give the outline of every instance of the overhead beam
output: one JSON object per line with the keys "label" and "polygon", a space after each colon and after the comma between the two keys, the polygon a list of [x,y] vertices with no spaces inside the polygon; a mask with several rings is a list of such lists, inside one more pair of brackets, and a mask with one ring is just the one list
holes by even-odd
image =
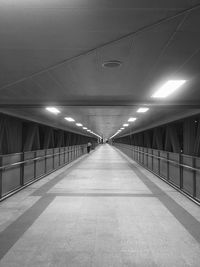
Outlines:
{"label": "overhead beam", "polygon": [[101,107],[101,108],[114,107],[134,107],[143,106],[151,108],[170,109],[180,110],[185,109],[200,109],[200,103],[198,102],[188,102],[170,103],[166,102],[164,103],[158,102],[160,103],[148,102],[136,102],[118,101],[112,100],[114,101],[102,101],[96,100],[98,101],[77,101],[59,102],[55,102],[33,103],[0,103],[0,109],[12,109],[39,108],[43,108],[47,106],[66,107],[79,107],[83,108],[92,107],[96,108]]}

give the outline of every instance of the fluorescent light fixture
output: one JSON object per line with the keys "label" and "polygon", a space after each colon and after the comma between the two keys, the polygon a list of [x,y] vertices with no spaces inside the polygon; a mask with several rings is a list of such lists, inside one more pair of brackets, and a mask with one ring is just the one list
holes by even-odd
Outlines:
{"label": "fluorescent light fixture", "polygon": [[128,124],[123,124],[123,127],[128,127],[130,125]]}
{"label": "fluorescent light fixture", "polygon": [[137,119],[132,117],[128,119],[128,122],[132,122],[136,120]]}
{"label": "fluorescent light fixture", "polygon": [[69,117],[65,117],[65,121],[66,120],[70,122],[74,122],[75,120],[73,118]]}
{"label": "fluorescent light fixture", "polygon": [[152,95],[153,98],[164,98],[168,96],[174,92],[186,82],[186,80],[170,80],[164,84],[159,90]]}
{"label": "fluorescent light fixture", "polygon": [[76,124],[78,127],[83,126],[81,123],[76,123]]}
{"label": "fluorescent light fixture", "polygon": [[136,111],[139,113],[144,113],[148,111],[150,109],[148,108],[140,108]]}
{"label": "fluorescent light fixture", "polygon": [[87,132],[90,132],[90,130],[87,130]]}
{"label": "fluorescent light fixture", "polygon": [[83,127],[84,130],[87,130],[87,127]]}
{"label": "fluorescent light fixture", "polygon": [[61,113],[60,112],[57,108],[53,107],[46,107],[46,111],[47,110],[52,113],[57,114]]}

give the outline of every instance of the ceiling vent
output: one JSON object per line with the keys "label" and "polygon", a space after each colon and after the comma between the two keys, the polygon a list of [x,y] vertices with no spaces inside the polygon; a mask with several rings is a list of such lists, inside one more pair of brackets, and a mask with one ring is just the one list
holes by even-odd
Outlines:
{"label": "ceiling vent", "polygon": [[108,60],[110,61],[106,61],[101,65],[105,68],[117,68],[121,66],[122,64],[122,62],[117,60]]}

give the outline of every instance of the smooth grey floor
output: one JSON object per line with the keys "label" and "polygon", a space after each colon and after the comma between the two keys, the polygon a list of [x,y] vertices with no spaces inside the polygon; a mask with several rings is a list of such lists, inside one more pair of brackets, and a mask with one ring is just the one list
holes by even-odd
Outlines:
{"label": "smooth grey floor", "polygon": [[200,267],[200,207],[195,204],[162,181],[129,159],[120,152],[108,145],[102,145],[89,155],[84,156],[72,164],[59,170],[8,199],[0,204],[0,267],[36,266],[85,267],[151,266],[182,267],[187,266]]}

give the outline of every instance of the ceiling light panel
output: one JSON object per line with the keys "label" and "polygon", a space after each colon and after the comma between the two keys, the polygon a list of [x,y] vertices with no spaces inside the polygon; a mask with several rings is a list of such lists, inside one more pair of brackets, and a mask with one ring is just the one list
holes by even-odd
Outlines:
{"label": "ceiling light panel", "polygon": [[53,107],[46,107],[46,110],[54,114],[59,114],[60,112],[57,108]]}
{"label": "ceiling light panel", "polygon": [[170,95],[176,91],[178,89],[184,84],[185,84],[186,80],[170,80],[164,84],[161,88],[152,95],[153,98],[164,98]]}
{"label": "ceiling light panel", "polygon": [[137,119],[132,117],[128,119],[128,122],[132,122],[136,120]]}
{"label": "ceiling light panel", "polygon": [[76,124],[78,127],[83,126],[81,123],[76,123]]}
{"label": "ceiling light panel", "polygon": [[148,111],[150,109],[148,108],[140,108],[136,111],[139,113],[144,113]]}
{"label": "ceiling light panel", "polygon": [[65,121],[66,120],[70,122],[74,122],[75,120],[73,118],[69,117],[65,117]]}
{"label": "ceiling light panel", "polygon": [[123,124],[123,127],[128,127],[130,125],[128,124]]}

